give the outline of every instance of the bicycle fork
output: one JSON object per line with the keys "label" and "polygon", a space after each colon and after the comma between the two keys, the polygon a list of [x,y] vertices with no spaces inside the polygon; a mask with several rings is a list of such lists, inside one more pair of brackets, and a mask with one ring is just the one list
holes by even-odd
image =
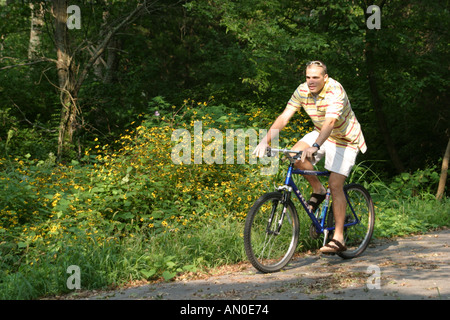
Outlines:
{"label": "bicycle fork", "polygon": [[274,222],[274,219],[277,219],[276,209],[277,209],[279,202],[273,203],[271,213],[266,230],[266,233],[270,235],[274,234],[275,235],[279,235],[284,219],[285,215],[286,215],[287,205],[290,195],[290,190],[284,190],[283,195],[281,201],[282,206],[283,204],[283,209],[276,225],[276,227],[273,231],[271,228],[272,226],[272,222]]}

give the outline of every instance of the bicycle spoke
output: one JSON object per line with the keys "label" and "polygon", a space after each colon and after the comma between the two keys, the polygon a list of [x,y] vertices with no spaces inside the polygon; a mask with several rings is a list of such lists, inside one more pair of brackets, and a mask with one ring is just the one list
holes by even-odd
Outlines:
{"label": "bicycle spoke", "polygon": [[272,231],[270,227],[272,226],[274,220],[273,219],[270,223],[270,225],[266,232],[264,241],[263,242],[263,247],[259,256],[259,259],[264,259],[265,255],[265,251],[267,247],[271,241],[271,239],[273,239],[272,235]]}
{"label": "bicycle spoke", "polygon": [[345,242],[347,247],[347,251],[340,254],[343,258],[352,258],[361,254],[367,246],[372,236],[374,224],[374,208],[369,193],[361,186],[356,184],[346,185],[346,192],[348,203],[346,214],[346,219],[345,223],[348,224],[356,222],[356,217],[358,221],[355,225],[349,226],[345,228]]}
{"label": "bicycle spoke", "polygon": [[[275,241],[271,241],[274,239],[274,235],[269,233],[266,233],[266,237],[264,243],[264,245],[259,256],[260,261],[261,260],[263,260],[267,257],[270,257],[270,254]],[[269,250],[268,254],[265,254],[265,251],[267,247]],[[269,246],[271,242],[272,242],[272,246]],[[267,237],[269,238],[267,242]]]}

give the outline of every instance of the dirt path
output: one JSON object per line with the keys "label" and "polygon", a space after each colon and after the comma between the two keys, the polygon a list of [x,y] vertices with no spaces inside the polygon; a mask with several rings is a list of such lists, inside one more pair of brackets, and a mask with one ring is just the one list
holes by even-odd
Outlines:
{"label": "dirt path", "polygon": [[285,271],[271,274],[261,274],[248,264],[231,268],[230,272],[198,280],[181,280],[173,282],[150,284],[84,297],[91,300],[100,299],[114,300],[137,299],[170,300],[279,300],[332,299],[350,300],[355,299],[369,300],[374,299],[382,300],[403,299],[450,299],[450,230],[446,229],[426,234],[385,241],[375,240],[362,256],[351,260],[344,260],[337,256],[325,256],[318,254],[304,254],[295,258]]}

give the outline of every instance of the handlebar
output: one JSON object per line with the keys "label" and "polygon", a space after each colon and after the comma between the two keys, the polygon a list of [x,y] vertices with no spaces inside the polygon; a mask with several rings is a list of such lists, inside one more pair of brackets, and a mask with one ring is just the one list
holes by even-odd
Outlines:
{"label": "handlebar", "polygon": [[[297,160],[301,158],[302,152],[303,151],[299,151],[284,149],[277,149],[269,147],[267,147],[266,150],[266,155],[267,157],[271,157],[275,156],[275,153],[284,153],[284,154],[291,162],[295,162]],[[292,153],[296,154],[293,156],[291,156]]]}

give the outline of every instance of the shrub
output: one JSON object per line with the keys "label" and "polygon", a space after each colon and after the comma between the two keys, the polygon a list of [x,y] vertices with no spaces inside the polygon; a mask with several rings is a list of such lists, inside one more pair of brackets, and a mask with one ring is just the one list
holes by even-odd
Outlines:
{"label": "shrub", "polygon": [[[259,109],[243,115],[221,106],[214,106],[187,100],[181,108],[172,108],[172,112],[162,109],[158,117],[153,112],[139,117],[140,124],[133,123],[118,139],[102,144],[96,138],[92,148],[86,151],[81,162],[73,161],[69,164],[56,164],[54,155],[50,154],[45,160],[34,159],[30,156],[1,159],[0,233],[3,239],[0,243],[0,287],[4,298],[30,298],[67,291],[65,267],[77,263],[84,272],[83,288],[91,288],[145,278],[163,277],[169,279],[179,272],[192,270],[198,267],[235,262],[244,259],[240,239],[243,219],[254,200],[273,186],[273,176],[260,177],[260,165],[238,164],[234,153],[234,164],[173,164],[170,154],[174,143],[170,137],[176,128],[184,128],[192,133],[194,121],[202,121],[203,129],[215,128],[224,132],[229,128],[267,128],[273,119]],[[305,121],[300,118],[294,125],[296,131],[304,130]],[[245,152],[248,160],[249,148],[247,144]],[[203,141],[202,149],[211,143]]]}

